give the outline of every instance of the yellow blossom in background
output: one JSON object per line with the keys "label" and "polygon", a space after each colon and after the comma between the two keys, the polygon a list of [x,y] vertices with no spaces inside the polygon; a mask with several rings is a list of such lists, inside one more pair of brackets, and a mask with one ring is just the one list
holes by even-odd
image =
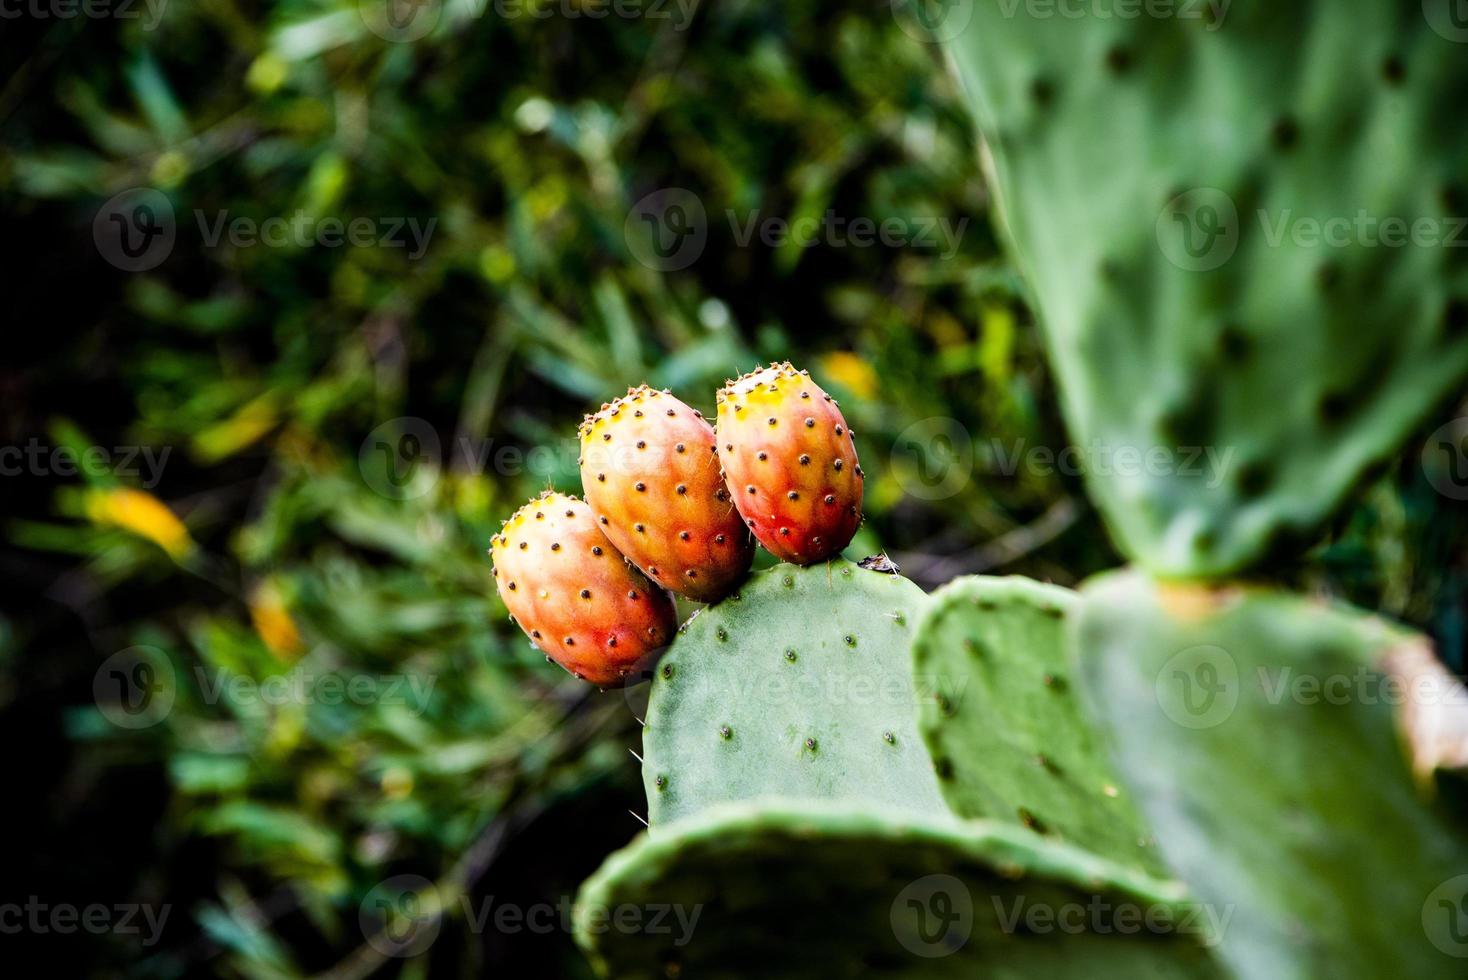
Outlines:
{"label": "yellow blossom in background", "polygon": [[192,448],[195,457],[205,462],[216,462],[247,448],[268,433],[278,422],[274,392],[267,391],[244,405],[228,418],[205,429],[195,435]]}
{"label": "yellow blossom in background", "polygon": [[869,399],[875,394],[877,387],[877,375],[869,364],[858,355],[850,352],[839,351],[825,355],[820,361],[822,373],[854,394],[864,399]]}
{"label": "yellow blossom in background", "polygon": [[287,608],[278,588],[272,583],[266,583],[255,590],[251,596],[249,604],[251,618],[256,631],[266,646],[279,660],[290,661],[296,659],[303,649],[303,644],[297,627]]}
{"label": "yellow blossom in background", "polygon": [[176,560],[182,559],[193,550],[194,544],[185,526],[167,506],[147,492],[130,488],[103,488],[88,490],[86,501],[86,514],[94,523],[123,529],[154,542]]}
{"label": "yellow blossom in background", "polygon": [[263,94],[273,93],[283,85],[288,78],[289,72],[289,63],[278,54],[272,51],[267,51],[252,62],[246,74],[246,84],[253,91]]}
{"label": "yellow blossom in background", "polygon": [[385,796],[390,799],[403,799],[412,793],[414,782],[412,772],[401,766],[393,766],[385,770],[380,780],[380,785]]}

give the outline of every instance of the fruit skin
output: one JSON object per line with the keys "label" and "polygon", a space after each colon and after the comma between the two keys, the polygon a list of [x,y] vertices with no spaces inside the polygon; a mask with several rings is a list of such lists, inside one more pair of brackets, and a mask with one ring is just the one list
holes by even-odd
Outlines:
{"label": "fruit skin", "polygon": [[586,501],[604,522],[601,530],[630,561],[667,588],[695,601],[713,602],[730,592],[748,572],[754,555],[754,542],[732,502],[717,460],[714,430],[699,413],[673,395],[643,385],[585,418],[580,428],[581,474]]}
{"label": "fruit skin", "polygon": [[726,384],[718,396],[717,439],[724,475],[739,511],[760,543],[782,560],[804,566],[837,555],[850,542],[860,524],[863,480],[852,435],[834,400],[804,372],[785,362],[754,371]]}
{"label": "fruit skin", "polygon": [[503,526],[490,548],[498,591],[513,618],[537,648],[574,675],[603,687],[617,687],[637,680],[671,640],[677,625],[673,598],[628,563],[601,531],[589,505],[575,497],[548,491],[520,508]]}

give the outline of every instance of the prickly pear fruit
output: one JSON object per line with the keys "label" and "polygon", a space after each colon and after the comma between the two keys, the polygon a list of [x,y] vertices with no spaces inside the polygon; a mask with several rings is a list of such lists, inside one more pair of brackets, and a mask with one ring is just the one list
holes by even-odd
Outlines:
{"label": "prickly pear fruit", "polygon": [[575,497],[548,491],[517,510],[492,540],[491,553],[498,592],[514,619],[536,647],[574,675],[603,687],[620,686],[635,679],[673,638],[677,614],[671,597],[628,563],[601,531],[589,505]]}
{"label": "prickly pear fruit", "polygon": [[811,564],[839,554],[851,540],[861,521],[863,478],[852,435],[834,400],[804,372],[785,362],[752,372],[726,384],[719,394],[716,436],[724,473],[737,508],[760,543],[781,559],[796,564]]}
{"label": "prickly pear fruit", "polygon": [[581,472],[586,500],[602,522],[602,531],[627,558],[661,585],[691,599],[710,603],[726,595],[749,572],[755,545],[731,500],[716,456],[714,430],[699,413],[674,396],[643,385],[585,418],[580,428]]}

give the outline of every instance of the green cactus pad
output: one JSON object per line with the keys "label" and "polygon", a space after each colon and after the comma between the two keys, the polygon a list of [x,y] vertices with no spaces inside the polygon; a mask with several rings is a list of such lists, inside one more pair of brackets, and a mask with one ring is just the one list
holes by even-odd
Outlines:
{"label": "green cactus pad", "polygon": [[766,801],[725,805],[645,835],[614,855],[582,886],[575,913],[576,938],[603,975],[625,980],[677,977],[722,978],[899,977],[1196,978],[1220,976],[1203,944],[1213,934],[1203,909],[1183,902],[1180,889],[1004,823],[970,822],[823,803]]}
{"label": "green cactus pad", "polygon": [[[1440,754],[1433,742],[1468,710],[1468,697],[1444,673],[1425,667],[1422,638],[1355,611],[1270,591],[1157,585],[1138,573],[1113,573],[1086,584],[1074,627],[1083,694],[1107,732],[1118,765],[1170,863],[1203,902],[1235,910],[1219,951],[1239,977],[1299,978],[1462,977],[1468,946],[1459,921],[1468,901],[1468,841],[1430,798]],[[1409,690],[1428,690],[1425,712],[1395,708]]]}
{"label": "green cactus pad", "polygon": [[1032,285],[1060,385],[1064,412],[1095,498],[1120,546],[1141,565],[1167,577],[1214,577],[1245,568],[1283,539],[1312,536],[1361,479],[1393,455],[1436,405],[1458,391],[1468,370],[1468,247],[1468,228],[1468,129],[1461,121],[1468,81],[1467,32],[1451,19],[1452,0],[1412,3],[1251,0],[1173,5],[1156,17],[1123,0],[1095,0],[1066,14],[1054,5],[983,1],[948,5],[932,32],[946,43],[985,138],[986,160],[1016,257]]}
{"label": "green cactus pad", "polygon": [[644,732],[644,778],[651,824],[679,818],[714,803],[770,795],[819,799],[844,798],[946,814],[930,759],[918,735],[908,651],[913,629],[928,599],[911,581],[838,560],[805,568],[783,564],[753,575],[737,594],[702,612],[686,623],[653,675]]}
{"label": "green cactus pad", "polygon": [[1134,864],[1153,873],[1164,873],[1155,844],[1111,769],[1104,747],[1078,705],[1066,652],[1066,620],[1078,599],[1073,591],[1017,577],[1002,578],[975,576],[956,580],[936,592],[913,637],[913,668],[919,690],[934,692],[920,704],[919,727],[935,761],[943,796],[957,815],[1017,822],[1119,862]]}

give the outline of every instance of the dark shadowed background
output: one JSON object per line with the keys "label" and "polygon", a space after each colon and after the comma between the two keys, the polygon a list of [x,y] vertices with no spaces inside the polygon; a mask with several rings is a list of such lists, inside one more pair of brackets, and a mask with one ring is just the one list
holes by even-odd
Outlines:
{"label": "dark shadowed background", "polygon": [[[0,193],[7,225],[5,357],[0,362],[4,599],[0,625],[0,743],[8,747],[9,852],[0,903],[0,949],[35,948],[58,976],[582,976],[588,972],[564,929],[495,927],[494,908],[563,904],[605,855],[639,831],[636,699],[581,686],[533,652],[494,596],[485,549],[500,520],[544,487],[577,491],[575,423],[602,402],[645,380],[711,413],[718,384],[760,363],[789,357],[840,398],[868,475],[865,526],[848,555],[886,550],[925,588],[967,571],[1017,572],[1066,584],[1120,562],[1081,490],[1023,286],[1001,252],[970,126],[936,48],[885,2],[427,2],[388,7],[380,0],[25,1],[0,23]],[[1463,667],[1468,509],[1428,484],[1413,450],[1376,481],[1305,559],[1271,571],[1291,587],[1342,596],[1428,629],[1448,663]],[[429,880],[446,900],[443,918],[416,956],[383,953],[375,901],[397,881]]]}

